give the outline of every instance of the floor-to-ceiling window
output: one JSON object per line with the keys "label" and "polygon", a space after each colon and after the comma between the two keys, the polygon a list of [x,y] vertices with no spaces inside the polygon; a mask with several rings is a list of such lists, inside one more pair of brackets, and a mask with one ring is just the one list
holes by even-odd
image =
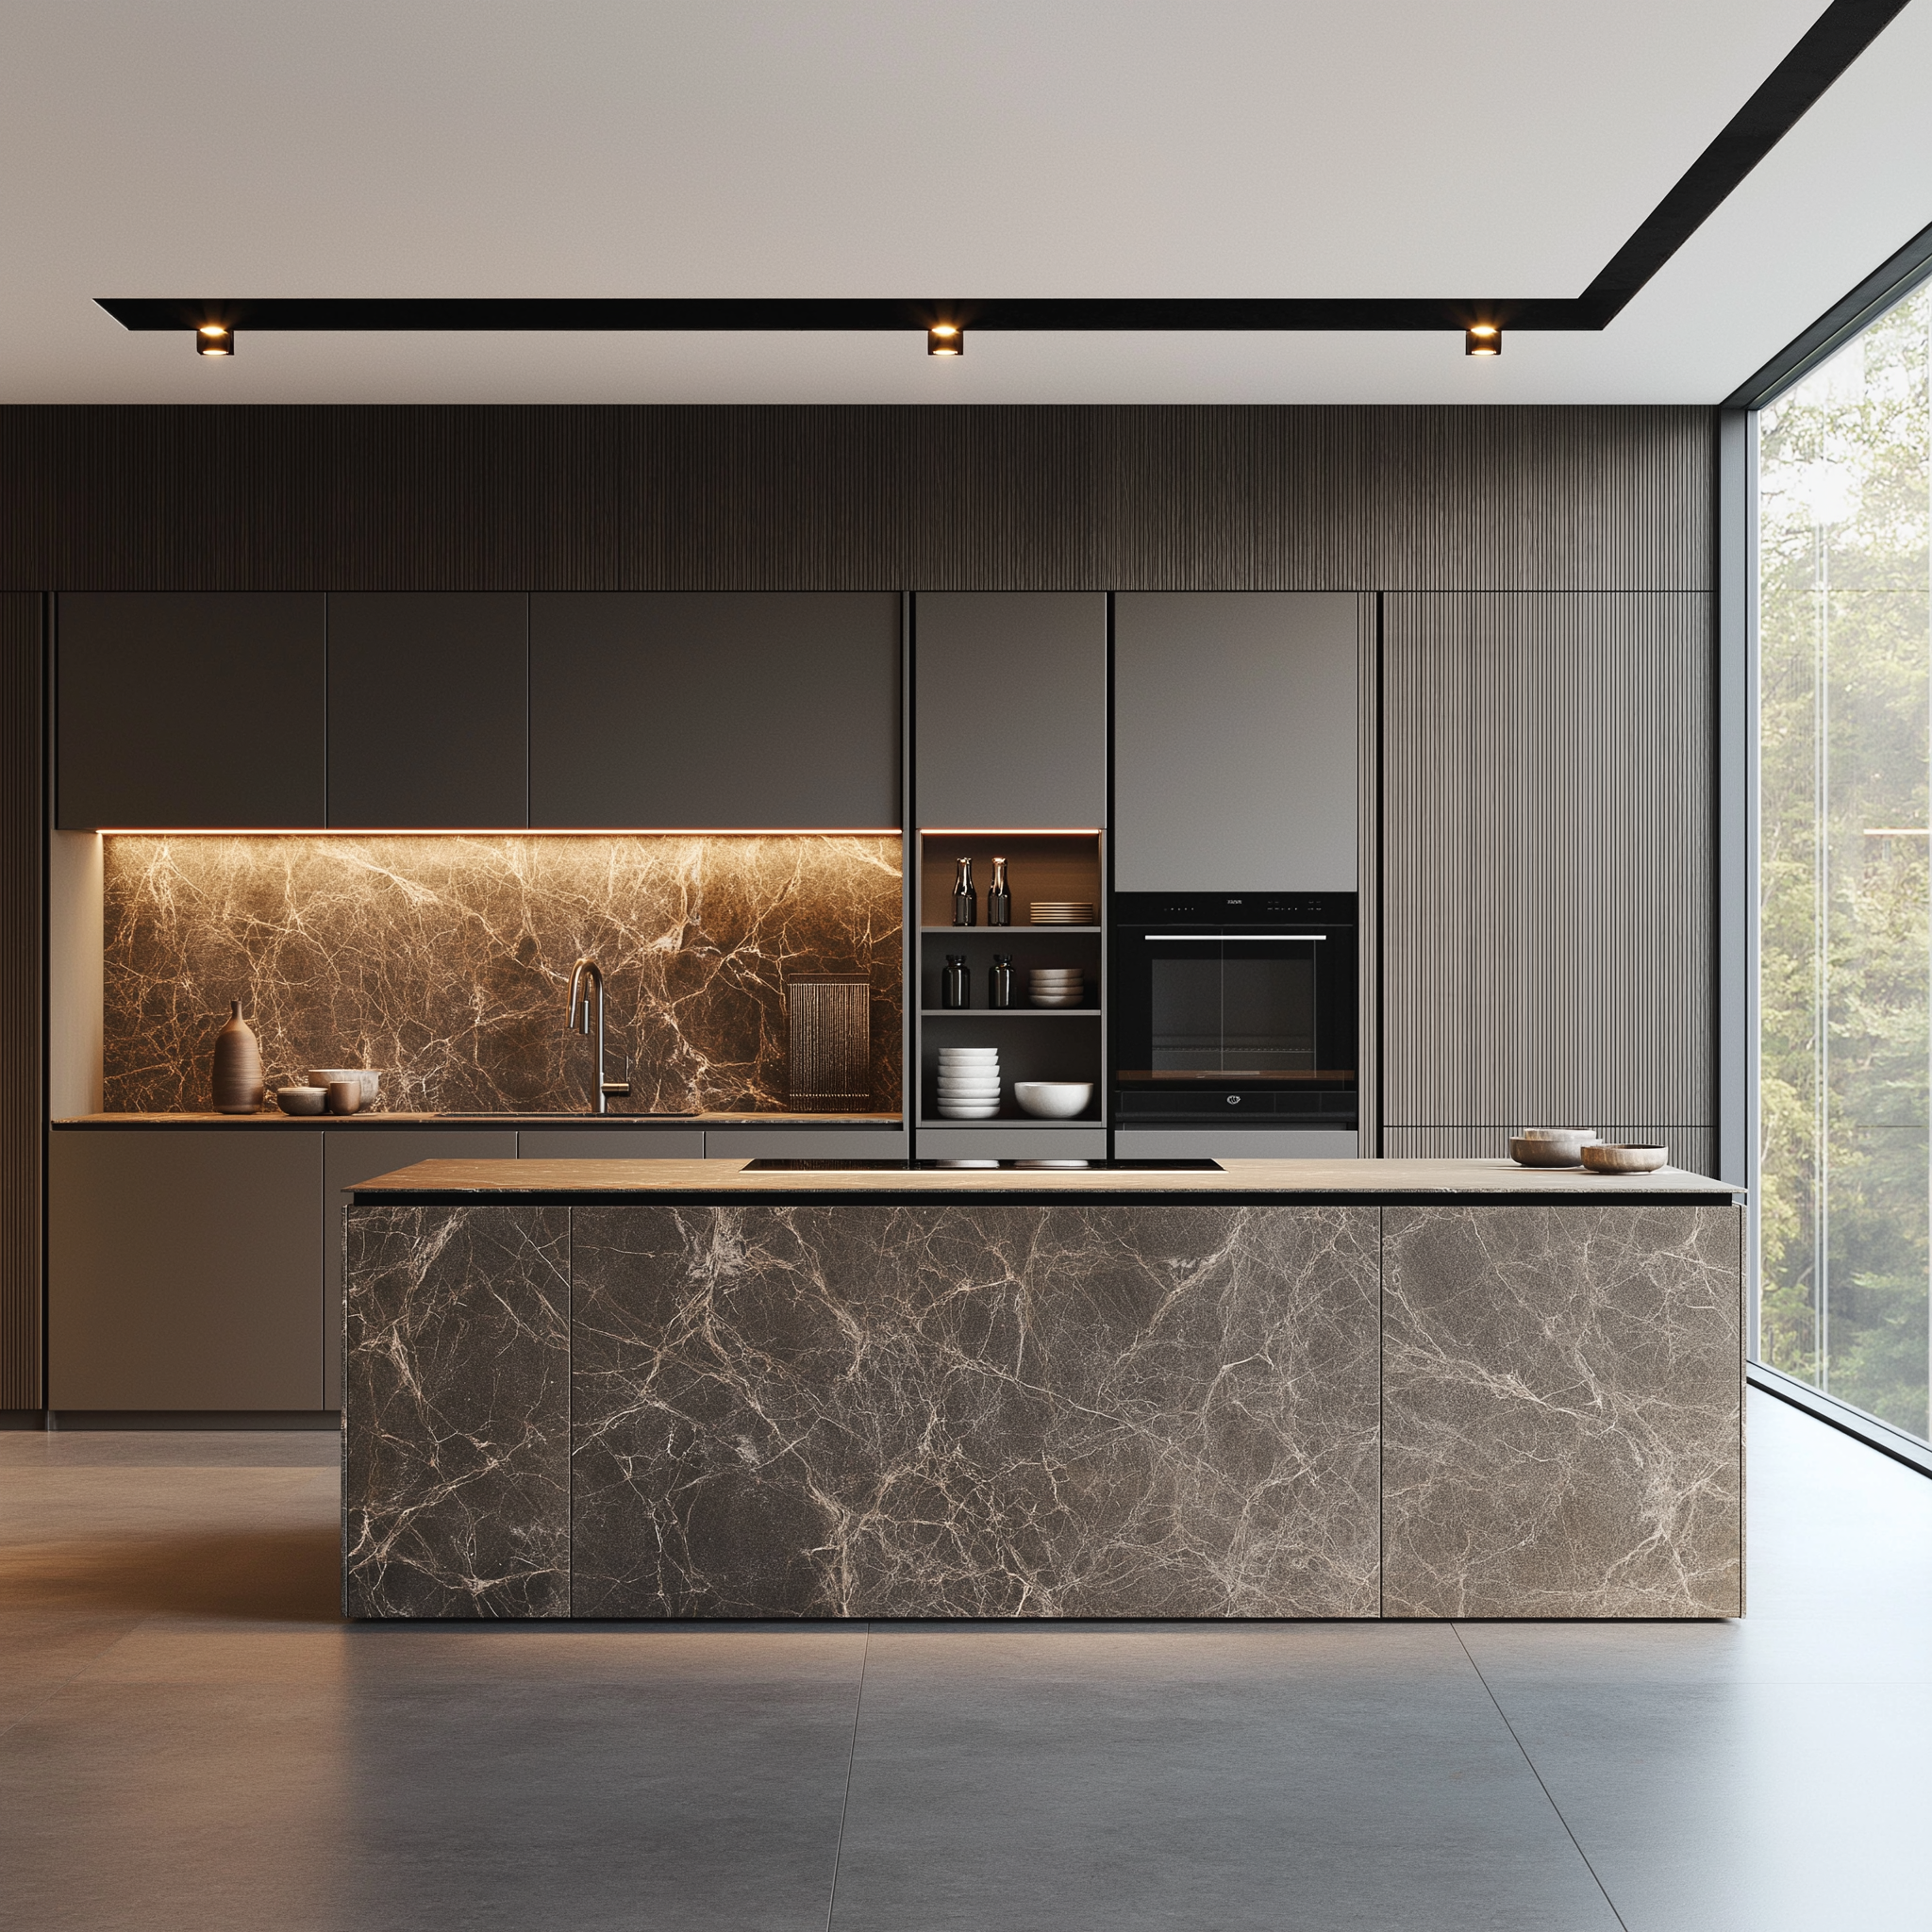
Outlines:
{"label": "floor-to-ceiling window", "polygon": [[1932,698],[1932,584],[1928,579],[1928,375],[1932,375],[1932,284],[1905,300],[1763,412],[1760,422],[1762,1129],[1760,1357],[1769,1363],[1923,1437],[1928,1430],[1928,1194],[1932,1194],[1932,1148],[1928,1137],[1928,981],[1932,981],[1932,928],[1928,924],[1928,703]]}

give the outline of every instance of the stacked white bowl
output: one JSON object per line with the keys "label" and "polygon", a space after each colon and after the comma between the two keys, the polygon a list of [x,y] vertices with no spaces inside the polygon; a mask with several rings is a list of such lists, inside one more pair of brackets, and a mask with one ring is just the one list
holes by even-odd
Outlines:
{"label": "stacked white bowl", "polygon": [[941,1047],[939,1057],[939,1114],[949,1119],[986,1119],[994,1117],[1000,1108],[1001,1076],[997,1047]]}
{"label": "stacked white bowl", "polygon": [[1034,968],[1029,974],[1029,1001],[1035,1007],[1067,1007],[1080,1005],[1084,998],[1084,972],[1080,969],[1055,969]]}

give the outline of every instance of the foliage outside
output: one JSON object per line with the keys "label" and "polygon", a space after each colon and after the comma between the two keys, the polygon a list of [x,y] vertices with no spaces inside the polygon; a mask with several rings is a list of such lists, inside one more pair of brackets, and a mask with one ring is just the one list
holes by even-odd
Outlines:
{"label": "foliage outside", "polygon": [[1928,284],[1763,414],[1760,425],[1762,1119],[1762,1359],[1923,1437],[1928,1425],[1928,1064],[1932,929],[1928,923],[1928,707],[1932,687],[1932,582],[1928,582],[1928,377],[1932,288]]}

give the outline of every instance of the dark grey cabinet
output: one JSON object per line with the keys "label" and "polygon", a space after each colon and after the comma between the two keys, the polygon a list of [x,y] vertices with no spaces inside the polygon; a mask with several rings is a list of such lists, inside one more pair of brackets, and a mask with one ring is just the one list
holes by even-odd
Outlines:
{"label": "dark grey cabinet", "polygon": [[57,1131],[50,1137],[48,1243],[48,1406],[59,1410],[317,1410],[325,1407],[323,1264],[323,1132],[278,1126],[248,1133],[196,1130]]}
{"label": "dark grey cabinet", "polygon": [[527,594],[501,592],[331,593],[327,599],[327,824],[344,828],[505,828],[528,824]]}
{"label": "dark grey cabinet", "polygon": [[68,830],[110,827],[307,828],[325,824],[325,600],[321,593],[69,592],[58,599],[58,825]]}
{"label": "dark grey cabinet", "polygon": [[1357,880],[1357,695],[1364,600],[1350,592],[1135,592],[1115,599],[1113,759],[1115,886],[1122,891],[1356,890]]}
{"label": "dark grey cabinet", "polygon": [[915,813],[918,825],[1068,828],[1103,828],[1107,815],[1107,599],[1101,592],[921,592],[914,601]]}
{"label": "dark grey cabinet", "polygon": [[900,600],[894,593],[538,593],[531,598],[531,824],[564,828],[888,828],[900,823]]}
{"label": "dark grey cabinet", "polygon": [[323,1245],[320,1289],[325,1407],[341,1407],[341,1350],[343,1285],[342,1212],[347,1204],[341,1190],[424,1160],[516,1159],[519,1137],[515,1129],[395,1128],[341,1128],[325,1134]]}

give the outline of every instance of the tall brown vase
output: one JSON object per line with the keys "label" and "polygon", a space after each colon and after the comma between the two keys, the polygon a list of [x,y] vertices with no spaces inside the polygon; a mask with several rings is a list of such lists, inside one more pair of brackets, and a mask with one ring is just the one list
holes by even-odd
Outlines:
{"label": "tall brown vase", "polygon": [[241,1016],[240,1001],[231,1002],[230,1017],[215,1038],[212,1075],[212,1095],[215,1110],[225,1113],[253,1113],[258,1110],[264,1096],[262,1065],[257,1038]]}

